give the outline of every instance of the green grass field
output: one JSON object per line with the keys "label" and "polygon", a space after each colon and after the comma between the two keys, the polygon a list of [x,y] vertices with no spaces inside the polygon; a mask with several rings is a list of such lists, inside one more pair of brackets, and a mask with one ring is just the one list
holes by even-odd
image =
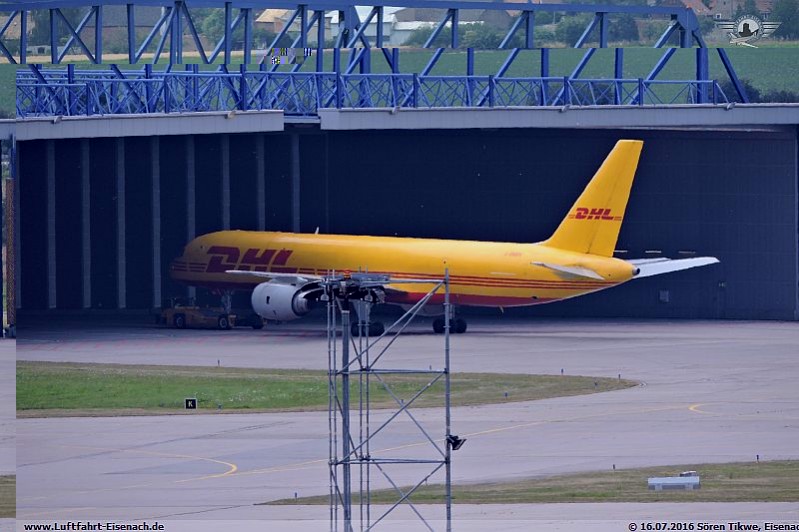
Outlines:
{"label": "green grass field", "polygon": [[[325,410],[328,406],[327,373],[322,371],[160,366],[130,366],[106,364],[78,364],[19,361],[17,365],[17,410],[19,416],[66,415],[90,415],[183,412],[183,398],[196,397],[202,410],[245,411],[259,411]],[[634,381],[592,377],[480,374],[453,374],[452,379],[452,405],[468,405],[532,400],[616,390],[636,385]],[[384,376],[396,395],[407,401],[432,378],[428,375]],[[438,382],[414,404],[420,406],[443,406],[443,382]],[[373,380],[370,387],[372,402],[377,408],[396,405],[379,383]],[[357,396],[353,395],[353,403],[357,405]]]}
{"label": "green grass field", "polygon": [[14,65],[0,65],[0,118],[15,116],[16,112],[15,101],[15,82],[16,72],[18,67]]}
{"label": "green grass field", "polygon": [[0,518],[15,518],[16,514],[16,476],[0,476]]}
{"label": "green grass field", "polygon": [[[466,504],[586,503],[635,502],[794,502],[799,500],[799,461],[760,462],[666,466],[592,473],[583,473],[502,483],[491,483],[468,485],[453,484],[453,503]],[[649,491],[647,485],[647,478],[657,476],[674,476],[685,470],[696,470],[701,476],[701,489],[690,491]],[[443,485],[426,485],[409,497],[414,504],[435,504],[444,502]],[[267,504],[328,504],[328,497],[315,497],[275,501]],[[394,490],[372,492],[371,503],[393,503],[398,499]]]}

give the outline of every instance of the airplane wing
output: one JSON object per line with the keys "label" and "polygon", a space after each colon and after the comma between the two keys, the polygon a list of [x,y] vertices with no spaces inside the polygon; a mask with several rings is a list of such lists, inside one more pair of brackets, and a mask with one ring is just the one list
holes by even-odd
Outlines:
{"label": "airplane wing", "polygon": [[634,278],[642,278],[708,265],[720,262],[716,257],[697,257],[695,258],[681,259],[673,260],[665,258],[629,260],[627,262],[634,265],[639,269],[639,273]]}
{"label": "airplane wing", "polygon": [[268,272],[241,270],[226,270],[226,273],[236,275],[256,277],[262,278],[266,281],[271,281],[286,284],[299,284],[322,280],[323,276],[314,275],[286,273]]}
{"label": "airplane wing", "polygon": [[559,273],[563,273],[575,276],[599,280],[604,280],[600,274],[588,268],[577,266],[567,266],[555,264],[536,262],[533,263],[533,265],[550,269]]}

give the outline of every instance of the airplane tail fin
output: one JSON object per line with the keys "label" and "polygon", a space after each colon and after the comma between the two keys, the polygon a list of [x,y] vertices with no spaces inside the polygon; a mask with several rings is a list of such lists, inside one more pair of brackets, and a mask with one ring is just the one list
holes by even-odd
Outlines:
{"label": "airplane tail fin", "polygon": [[643,143],[639,140],[619,140],[553,235],[542,244],[547,246],[570,251],[608,257],[613,255]]}

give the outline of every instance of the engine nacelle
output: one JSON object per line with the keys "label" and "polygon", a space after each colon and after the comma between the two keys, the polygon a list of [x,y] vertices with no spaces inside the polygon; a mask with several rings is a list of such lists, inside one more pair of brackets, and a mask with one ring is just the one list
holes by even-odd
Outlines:
{"label": "engine nacelle", "polygon": [[268,282],[257,285],[251,296],[252,308],[257,314],[269,320],[286,321],[297,319],[308,313],[311,308],[309,297],[314,291],[311,287],[305,286],[298,287],[293,285],[274,282]]}

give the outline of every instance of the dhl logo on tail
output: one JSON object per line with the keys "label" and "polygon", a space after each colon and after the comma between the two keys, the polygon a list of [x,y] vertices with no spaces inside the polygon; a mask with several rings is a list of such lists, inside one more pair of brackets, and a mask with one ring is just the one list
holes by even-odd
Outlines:
{"label": "dhl logo on tail", "polygon": [[577,207],[574,212],[568,215],[568,219],[589,220],[597,220],[622,221],[622,216],[613,216],[609,208],[601,209],[603,208],[593,208]]}

